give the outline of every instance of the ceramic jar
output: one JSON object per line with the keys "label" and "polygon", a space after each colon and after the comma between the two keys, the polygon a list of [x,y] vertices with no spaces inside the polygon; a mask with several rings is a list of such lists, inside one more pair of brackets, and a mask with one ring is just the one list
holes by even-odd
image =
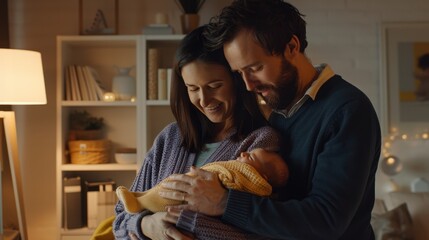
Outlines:
{"label": "ceramic jar", "polygon": [[112,80],[112,91],[115,95],[115,99],[118,100],[130,100],[135,97],[136,93],[136,82],[134,78],[130,75],[130,71],[131,71],[133,67],[116,67],[117,73],[118,74],[114,76]]}

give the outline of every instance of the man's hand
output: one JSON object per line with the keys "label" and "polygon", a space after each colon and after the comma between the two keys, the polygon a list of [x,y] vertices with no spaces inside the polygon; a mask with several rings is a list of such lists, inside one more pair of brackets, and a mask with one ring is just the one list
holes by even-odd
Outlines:
{"label": "man's hand", "polygon": [[[175,218],[171,216],[166,212],[159,212],[152,215],[146,216],[142,219],[141,226],[143,234],[151,239],[156,239],[163,240],[167,239],[182,240],[190,240],[194,238],[188,234],[186,235],[182,233],[168,220]],[[130,235],[131,238],[134,239],[136,238],[135,234],[134,236]]]}
{"label": "man's hand", "polygon": [[169,191],[160,191],[159,193],[160,197],[187,202],[185,204],[176,206],[169,206],[169,209],[187,209],[205,214],[211,216],[219,216],[223,214],[226,206],[228,192],[221,184],[218,178],[217,174],[206,171],[193,167],[188,174],[176,174],[169,177],[167,181],[163,181],[162,186],[164,188],[169,189]]}

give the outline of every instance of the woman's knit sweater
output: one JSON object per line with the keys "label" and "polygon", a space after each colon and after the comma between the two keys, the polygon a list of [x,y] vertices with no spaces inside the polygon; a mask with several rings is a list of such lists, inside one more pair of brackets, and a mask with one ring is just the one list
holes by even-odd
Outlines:
{"label": "woman's knit sweater", "polygon": [[[180,133],[177,123],[171,123],[156,138],[152,147],[147,154],[142,167],[136,177],[129,191],[139,192],[145,191],[153,187],[163,179],[175,173],[187,173],[194,162],[196,155],[195,153],[191,153],[180,146]],[[256,130],[249,134],[245,139],[238,142],[232,141],[231,137],[227,137],[207,160],[205,163],[228,160],[237,158],[241,152],[247,152],[257,148],[279,149],[279,135],[270,127],[266,126]],[[218,237],[225,233],[228,239],[248,239],[246,233],[233,227],[226,225],[218,219],[201,217],[196,221],[188,216],[180,216],[177,226],[186,226],[186,228],[195,230],[194,234],[200,239],[210,239],[212,235]],[[132,215],[125,212],[123,206],[120,202],[116,205],[115,210],[117,215],[113,225],[114,234],[116,239],[128,239],[129,232],[135,233],[140,239],[146,239],[141,230],[141,221],[144,215],[151,214],[144,210],[142,213]],[[211,224],[204,224],[205,218]],[[234,133],[230,133],[230,136]]]}

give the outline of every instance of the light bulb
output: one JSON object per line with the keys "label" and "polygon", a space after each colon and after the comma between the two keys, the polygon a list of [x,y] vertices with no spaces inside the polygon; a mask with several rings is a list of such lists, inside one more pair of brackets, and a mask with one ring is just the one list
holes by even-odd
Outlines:
{"label": "light bulb", "polygon": [[384,144],[385,149],[386,148],[390,148],[391,146],[391,142],[386,141]]}
{"label": "light bulb", "polygon": [[112,102],[116,100],[115,94],[111,92],[106,92],[105,94],[104,92],[103,99],[104,101],[108,102]]}
{"label": "light bulb", "polygon": [[392,176],[397,174],[402,171],[402,164],[399,158],[395,156],[391,155],[382,159],[381,164],[381,168],[382,172],[389,176]]}

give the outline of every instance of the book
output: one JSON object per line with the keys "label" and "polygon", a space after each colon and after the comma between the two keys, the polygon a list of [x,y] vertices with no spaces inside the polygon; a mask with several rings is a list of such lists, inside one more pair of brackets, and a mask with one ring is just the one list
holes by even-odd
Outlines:
{"label": "book", "polygon": [[97,89],[96,89],[98,84],[97,83],[92,75],[92,72],[90,71],[88,66],[83,66],[81,67],[85,80],[85,81],[87,84],[88,91],[89,95],[89,100],[94,101],[100,100],[103,98],[98,98]]}
{"label": "book", "polygon": [[82,200],[81,181],[81,177],[73,177],[69,178],[63,178],[63,198],[64,202],[63,207],[64,216],[63,223],[65,229],[71,229],[80,228],[84,226],[82,210]]}
{"label": "book", "polygon": [[72,100],[72,91],[71,82],[70,69],[71,68],[67,67],[65,69],[65,87],[64,96],[65,96],[64,100]]}
{"label": "book", "polygon": [[168,101],[170,99],[171,83],[173,75],[173,69],[171,68],[167,68],[167,97]]}
{"label": "book", "polygon": [[96,95],[98,100],[103,100],[104,98],[104,93],[106,92],[105,88],[102,83],[99,76],[98,72],[93,68],[89,66],[85,66],[84,70],[86,71],[89,78],[95,89]]}
{"label": "book", "polygon": [[78,101],[82,100],[81,94],[79,88],[79,83],[77,77],[76,69],[74,65],[70,65],[69,68],[71,82],[72,96],[72,100],[74,101]]}
{"label": "book", "polygon": [[116,185],[114,181],[98,182],[91,182],[85,181],[86,189],[86,206],[87,228],[96,228],[100,222],[109,217],[114,215],[114,208],[117,201],[116,194],[114,190]]}
{"label": "book", "polygon": [[89,92],[87,83],[85,80],[85,79],[82,68],[81,66],[75,66],[76,71],[77,75],[78,82],[79,84],[79,88],[82,98],[82,100],[86,101],[90,100]]}
{"label": "book", "polygon": [[158,71],[158,99],[161,100],[166,100],[167,98],[167,69],[165,68],[159,68]]}

